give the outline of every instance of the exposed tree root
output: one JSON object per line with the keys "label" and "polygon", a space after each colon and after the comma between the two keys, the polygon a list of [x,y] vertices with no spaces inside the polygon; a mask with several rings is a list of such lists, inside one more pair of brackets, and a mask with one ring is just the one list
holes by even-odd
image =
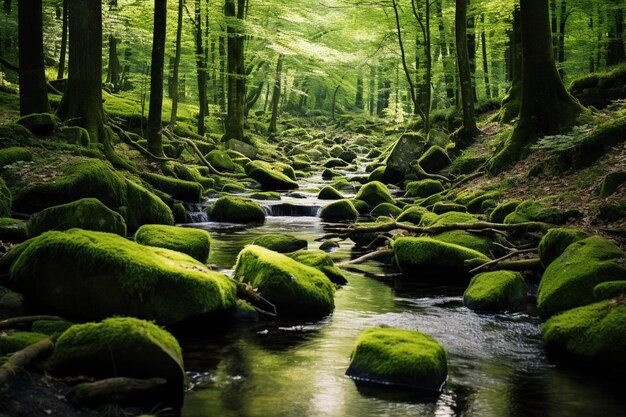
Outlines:
{"label": "exposed tree root", "polygon": [[29,324],[41,320],[64,321],[68,321],[63,318],[58,316],[46,315],[36,315],[34,316],[27,316],[15,317],[0,321],[0,328],[9,328],[16,325],[25,324]]}
{"label": "exposed tree root", "polygon": [[7,383],[16,373],[42,354],[52,350],[54,346],[50,339],[46,338],[23,349],[13,354],[8,360],[0,369],[0,387]]}
{"label": "exposed tree root", "polygon": [[167,383],[167,379],[161,378],[140,379],[121,377],[116,377],[88,383],[83,383],[76,386],[66,395],[66,398],[71,404],[79,407],[84,406],[95,405],[106,402],[122,402],[147,394],[155,393]]}

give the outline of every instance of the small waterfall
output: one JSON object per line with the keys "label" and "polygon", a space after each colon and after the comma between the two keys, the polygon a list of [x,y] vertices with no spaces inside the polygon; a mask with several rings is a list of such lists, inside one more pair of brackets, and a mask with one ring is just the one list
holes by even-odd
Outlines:
{"label": "small waterfall", "polygon": [[318,217],[321,207],[314,205],[298,205],[285,203],[283,204],[278,204],[266,206],[264,208],[266,215],[272,216],[295,217]]}
{"label": "small waterfall", "polygon": [[186,214],[186,221],[189,223],[202,223],[209,222],[209,218],[204,206],[200,204],[188,204],[186,208],[187,209]]}

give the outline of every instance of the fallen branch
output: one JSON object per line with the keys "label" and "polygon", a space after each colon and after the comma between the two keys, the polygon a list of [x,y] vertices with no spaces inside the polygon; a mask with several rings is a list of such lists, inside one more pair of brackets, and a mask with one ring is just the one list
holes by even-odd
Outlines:
{"label": "fallen branch", "polygon": [[530,248],[532,249],[514,250],[507,254],[499,258],[485,263],[469,271],[472,275],[482,270],[490,267],[494,265],[497,265],[506,260],[519,255],[533,252],[533,253],[538,251],[538,248]]}
{"label": "fallen branch", "polygon": [[118,125],[109,118],[109,123],[114,132],[118,135],[122,142],[138,151],[144,156],[151,160],[158,162],[170,162],[172,161],[179,162],[175,159],[164,157],[160,157],[153,154],[149,151],[137,143],[132,140],[125,131],[125,130]]}
{"label": "fallen branch", "polygon": [[0,369],[0,387],[7,383],[9,379],[13,377],[16,373],[32,361],[41,355],[53,349],[54,345],[50,339],[46,338],[27,347],[13,354],[8,360]]}
{"label": "fallen branch", "polygon": [[374,252],[369,253],[353,260],[342,262],[335,265],[341,267],[352,265],[361,264],[367,261],[393,255],[393,250],[384,248],[386,249],[381,249]]}
{"label": "fallen branch", "polygon": [[0,321],[0,328],[8,328],[12,327],[16,325],[25,324],[29,324],[41,320],[66,321],[65,319],[57,316],[47,315],[36,315],[34,316],[27,316],[15,317]]}
{"label": "fallen branch", "polygon": [[511,261],[507,261],[501,262],[497,267],[502,270],[519,271],[542,271],[544,268],[542,263],[539,258],[532,258],[530,259],[526,259]]}
{"label": "fallen branch", "polygon": [[140,379],[121,377],[116,377],[93,382],[83,383],[76,386],[66,394],[66,398],[71,404],[79,407],[99,404],[106,402],[123,402],[126,400],[134,399],[138,396],[149,394],[156,394],[168,381],[163,378]]}
{"label": "fallen branch", "polygon": [[452,184],[450,188],[453,189],[457,189],[462,185],[486,174],[487,173],[483,171],[480,171],[467,175],[460,179],[456,182]]}
{"label": "fallen branch", "polygon": [[[272,317],[276,317],[278,314],[276,306],[272,303],[266,299],[254,289],[251,285],[236,281],[237,289],[237,295],[242,299],[249,302],[259,313]],[[263,308],[257,306],[259,305],[263,306]]]}

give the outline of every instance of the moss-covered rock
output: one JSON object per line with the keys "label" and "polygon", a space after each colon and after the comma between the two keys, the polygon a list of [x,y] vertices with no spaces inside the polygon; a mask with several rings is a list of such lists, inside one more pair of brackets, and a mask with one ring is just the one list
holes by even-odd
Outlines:
{"label": "moss-covered rock", "polygon": [[459,281],[464,281],[468,279],[471,265],[478,265],[488,262],[489,258],[480,252],[461,246],[426,237],[400,237],[394,243],[393,248],[396,261],[406,278],[426,280],[449,279]]}
{"label": "moss-covered rock", "polygon": [[173,324],[189,318],[226,310],[233,307],[235,302],[235,284],[225,275],[208,270],[205,265],[184,254],[165,249],[140,245],[113,234],[73,229],[65,232],[47,232],[16,247],[9,253],[11,288],[23,294],[27,302],[36,310],[84,320],[99,319],[114,315],[128,315],[157,321],[162,324]]}
{"label": "moss-covered rock", "polygon": [[0,176],[0,217],[6,217],[11,215],[12,201],[12,197],[11,193],[3,179]]}
{"label": "moss-covered rock", "polygon": [[280,233],[282,234],[269,234],[259,237],[254,240],[253,245],[261,246],[276,252],[283,253],[295,252],[301,249],[306,249],[309,243],[304,239],[300,239],[292,235]]}
{"label": "moss-covered rock", "polygon": [[402,213],[402,209],[391,203],[381,203],[374,208],[371,212],[371,216],[376,217],[382,216],[396,218]]}
{"label": "moss-covered rock", "polygon": [[61,175],[50,181],[41,183],[32,183],[20,190],[14,201],[16,211],[30,214],[38,212],[49,207],[70,203],[88,197],[96,198],[109,208],[120,213],[124,218],[130,233],[144,224],[173,224],[174,220],[171,210],[163,201],[140,185],[134,183],[112,168],[109,164],[97,159],[79,159],[68,163],[60,168]]}
{"label": "moss-covered rock", "polygon": [[350,164],[349,163],[341,159],[337,158],[331,158],[324,162],[322,166],[325,168],[330,168],[328,169],[337,168],[342,168],[346,167]]}
{"label": "moss-covered rock", "polygon": [[427,209],[421,206],[408,206],[404,210],[397,219],[398,222],[407,222],[412,223],[416,225],[421,223],[423,215],[430,212]]}
{"label": "moss-covered rock", "polygon": [[9,147],[0,150],[0,168],[14,163],[20,161],[32,161],[33,157],[31,151],[26,148],[22,147]]}
{"label": "moss-covered rock", "polygon": [[407,183],[405,189],[405,197],[410,198],[425,198],[444,191],[444,188],[440,181],[428,179],[424,180],[414,181]]}
{"label": "moss-covered rock", "polygon": [[265,213],[262,207],[253,201],[248,199],[230,196],[224,196],[216,201],[211,210],[210,215],[210,220],[217,222],[242,223],[263,223],[265,220]]}
{"label": "moss-covered rock", "polygon": [[497,201],[501,197],[501,192],[497,190],[491,190],[493,191],[479,192],[475,196],[464,203],[466,207],[468,212],[473,213],[481,213],[490,207],[495,206]]}
{"label": "moss-covered rock", "polygon": [[[458,245],[478,251],[488,256],[491,254],[492,242],[491,238],[481,235],[474,234],[463,230],[453,230],[441,233],[431,236],[435,239],[440,241]],[[475,222],[479,220],[471,214],[460,212],[447,212],[431,220],[429,226],[443,226],[453,224],[463,224]]]}
{"label": "moss-covered rock", "polygon": [[365,215],[369,213],[370,212],[370,208],[368,204],[361,200],[360,200],[353,198],[354,199],[349,199],[349,200],[354,206],[360,215]]}
{"label": "moss-covered rock", "polygon": [[383,165],[375,168],[371,171],[369,176],[368,177],[368,182],[379,181],[384,181],[386,177],[385,175],[386,169],[387,168]]}
{"label": "moss-covered rock", "polygon": [[389,155],[386,160],[386,166],[384,174],[386,180],[392,182],[400,181],[404,178],[405,174],[411,167],[411,163],[419,159],[423,152],[426,144],[425,138],[418,134],[412,133],[402,135],[398,141],[394,145]]}
{"label": "moss-covered rock", "polygon": [[323,200],[339,200],[344,199],[344,196],[332,186],[324,186],[320,191],[318,195],[318,199]]}
{"label": "moss-covered rock", "polygon": [[141,178],[155,188],[170,195],[175,199],[191,203],[200,203],[202,200],[202,195],[204,191],[203,187],[199,182],[182,180],[162,175],[150,173],[142,173]]}
{"label": "moss-covered rock", "polygon": [[365,202],[372,208],[382,203],[388,202],[389,203],[394,203],[394,200],[386,186],[382,183],[378,181],[372,181],[362,186],[359,190],[355,197],[355,198]]}
{"label": "moss-covered rock", "polygon": [[347,279],[341,269],[335,266],[334,262],[330,256],[322,250],[299,250],[299,251],[288,254],[289,257],[305,265],[310,266],[319,270],[325,274],[332,283],[340,285],[344,285],[348,283]]}
{"label": "moss-covered rock", "polygon": [[491,222],[496,223],[503,223],[505,218],[510,214],[514,212],[521,203],[519,200],[510,200],[506,202],[498,205],[491,213],[489,218]]}
{"label": "moss-covered rock", "polygon": [[256,200],[267,201],[271,200],[275,200],[276,201],[281,200],[281,195],[277,192],[257,192],[249,195],[249,198]]}
{"label": "moss-covered rock", "polygon": [[74,324],[64,320],[38,320],[32,323],[31,330],[33,332],[38,333],[53,337],[58,336],[64,332]]}
{"label": "moss-covered rock", "polygon": [[435,203],[432,209],[434,213],[439,215],[450,212],[466,212],[467,208],[463,205],[455,203],[449,202],[441,201],[436,203]]}
{"label": "moss-covered rock", "polygon": [[169,249],[186,254],[203,263],[208,261],[210,249],[210,236],[208,232],[200,229],[161,225],[144,225],[135,233],[134,240],[138,243],[144,245]]}
{"label": "moss-covered rock", "polygon": [[603,180],[600,189],[599,193],[600,197],[604,198],[609,196],[615,193],[626,181],[626,171],[619,171],[608,174]]}
{"label": "moss-covered rock", "polygon": [[585,239],[588,235],[580,230],[559,228],[552,228],[544,235],[539,244],[539,254],[542,264],[546,267],[552,263],[556,259],[566,250],[568,246],[575,242]]}
{"label": "moss-covered rock", "polygon": [[236,172],[242,170],[239,166],[235,164],[227,153],[219,150],[213,150],[206,155],[207,161],[215,168],[219,171]]}
{"label": "moss-covered rock", "polygon": [[338,158],[346,162],[347,163],[352,163],[357,158],[357,154],[353,151],[351,150],[347,150],[338,155]]}
{"label": "moss-covered rock", "polygon": [[315,268],[305,265],[286,256],[262,247],[252,245],[246,247],[240,252],[234,270],[235,278],[248,283],[257,289],[261,295],[276,305],[280,315],[290,315],[320,317],[330,314],[334,308],[334,286],[324,274]]}
{"label": "moss-covered rock", "polygon": [[592,365],[598,370],[597,365],[603,365],[605,373],[612,374],[617,370],[626,369],[626,357],[624,353],[626,349],[626,305],[608,300],[573,309],[554,316],[545,323],[542,333],[546,346],[557,358],[569,360],[578,367]]}
{"label": "moss-covered rock", "polygon": [[197,182],[207,189],[214,188],[216,184],[214,178],[208,178],[204,175],[208,175],[208,170],[203,166],[191,166],[176,162],[168,162],[161,165],[162,172],[167,176],[191,182]]}
{"label": "moss-covered rock", "polygon": [[624,297],[626,294],[626,280],[621,281],[610,281],[601,283],[595,286],[593,292],[595,300],[603,300],[610,299],[618,297]]}
{"label": "moss-covered rock", "polygon": [[327,168],[322,171],[322,178],[325,179],[331,179],[339,175],[339,174],[334,171],[330,169]]}
{"label": "moss-covered rock", "polygon": [[589,73],[572,80],[568,91],[581,102],[585,107],[592,106],[601,109],[607,107],[612,101],[626,98],[626,65],[622,64],[611,68],[604,72]]}
{"label": "moss-covered rock", "polygon": [[539,286],[537,300],[537,305],[539,312],[544,318],[556,313],[591,303],[595,301],[593,290],[595,286],[603,282],[626,280],[626,266],[624,262],[626,256],[622,250],[614,244],[598,236],[593,236],[570,244],[565,251],[547,267]]}
{"label": "moss-covered rock", "polygon": [[503,223],[506,224],[517,224],[527,222],[541,222],[558,225],[565,224],[569,218],[576,217],[577,213],[578,212],[572,211],[563,212],[555,208],[550,207],[545,201],[537,200],[526,200],[517,206],[514,212],[506,216]]}
{"label": "moss-covered rock", "polygon": [[511,312],[524,311],[526,308],[526,297],[528,290],[526,283],[520,273],[508,271],[493,271],[479,274],[472,278],[469,286],[465,292],[463,298],[463,302],[465,306],[472,310],[480,312],[489,312],[494,313],[507,311]]}
{"label": "moss-covered rock", "polygon": [[127,227],[124,218],[118,213],[110,209],[97,199],[93,198],[85,198],[74,202],[62,205],[50,207],[32,215],[27,222],[27,226],[28,232],[31,237],[37,236],[47,231],[52,230],[60,231],[76,228],[112,233],[122,236],[126,236]]}
{"label": "moss-covered rock", "polygon": [[16,352],[42,340],[48,337],[44,334],[33,332],[28,332],[18,331],[0,335],[0,355],[4,355]]}
{"label": "moss-covered rock", "polygon": [[11,315],[15,315],[16,312],[18,316],[21,311],[23,306],[23,297],[21,294],[14,292],[9,289],[5,287],[0,287],[0,310],[4,313],[8,313]]}
{"label": "moss-covered rock", "polygon": [[577,140],[574,146],[562,152],[559,156],[559,161],[561,166],[574,169],[579,169],[591,165],[604,155],[614,146],[623,142],[626,135],[626,117],[620,117],[599,125],[592,132],[588,134],[581,140]]}
{"label": "moss-covered rock", "polygon": [[613,222],[620,221],[626,218],[626,201],[623,200],[616,203],[602,204],[599,208],[599,213],[598,217],[604,221]]}
{"label": "moss-covered rock", "polygon": [[447,379],[447,355],[443,346],[431,337],[422,332],[390,328],[372,328],[364,331],[360,334],[351,356],[351,362],[346,374],[359,381],[406,387],[437,393],[441,391]]}
{"label": "moss-covered rock", "polygon": [[60,128],[60,135],[64,138],[66,143],[88,147],[90,146],[91,139],[90,138],[89,133],[85,128],[78,126],[65,126]]}
{"label": "moss-covered rock", "polygon": [[447,167],[451,164],[451,160],[447,153],[444,149],[439,146],[431,146],[420,158],[418,161],[419,165],[428,173],[434,173],[438,172]]}
{"label": "moss-covered rock", "polygon": [[48,113],[36,113],[21,117],[15,122],[24,127],[36,136],[47,136],[53,133],[57,126],[57,121],[55,115]]}
{"label": "moss-covered rock", "polygon": [[327,206],[323,207],[320,213],[320,219],[327,221],[354,221],[359,217],[359,213],[353,204],[350,200],[340,200],[329,204]]}
{"label": "moss-covered rock", "polygon": [[116,317],[107,319],[101,322],[74,325],[62,334],[57,341],[50,363],[53,374],[60,376],[75,376],[84,375],[99,379],[117,377],[146,378],[164,378],[167,382],[159,393],[153,394],[153,404],[178,410],[182,407],[185,384],[185,378],[182,354],[178,342],[171,334],[150,322],[133,318]]}
{"label": "moss-covered rock", "polygon": [[4,217],[0,217],[0,241],[8,242],[17,243],[23,242],[29,238],[29,234],[26,222],[22,220]]}
{"label": "moss-covered rock", "polygon": [[263,161],[256,160],[247,164],[245,168],[246,174],[251,178],[259,182],[264,191],[289,190],[298,188],[298,184],[291,178],[272,166],[273,165]]}
{"label": "moss-covered rock", "polygon": [[340,241],[342,241],[338,238],[334,238],[325,241],[320,244],[319,249],[322,251],[326,252],[330,252],[336,249],[340,248]]}

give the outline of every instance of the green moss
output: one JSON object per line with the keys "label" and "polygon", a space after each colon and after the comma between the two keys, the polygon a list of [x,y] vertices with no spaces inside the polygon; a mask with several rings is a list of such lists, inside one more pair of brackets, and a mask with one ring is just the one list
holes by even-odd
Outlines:
{"label": "green moss", "polygon": [[28,232],[31,237],[39,235],[50,230],[68,230],[74,228],[112,233],[122,236],[126,236],[126,224],[124,218],[118,213],[110,209],[97,199],[93,198],[85,198],[71,203],[47,208],[31,216],[27,223]]}
{"label": "green moss", "polygon": [[466,151],[460,156],[452,161],[450,168],[450,172],[457,175],[465,175],[470,174],[474,172],[487,162],[487,158],[483,156],[476,156]]}
{"label": "green moss", "polygon": [[47,136],[53,133],[57,126],[57,122],[56,118],[53,114],[45,113],[37,113],[33,114],[27,115],[18,119],[16,123],[26,128],[35,135],[40,136]]}
{"label": "green moss", "polygon": [[427,213],[431,213],[425,208],[420,206],[409,206],[398,216],[397,221],[400,222],[409,222],[417,225],[422,221],[422,217]]}
{"label": "green moss", "polygon": [[220,222],[241,223],[263,223],[265,220],[265,213],[260,205],[248,199],[229,196],[224,196],[216,201],[211,210],[210,217],[212,221]]}
{"label": "green moss", "polygon": [[585,239],[589,235],[579,230],[573,229],[553,228],[548,231],[541,240],[539,246],[539,252],[540,258],[544,267],[548,266],[564,252],[570,244]]}
{"label": "green moss", "polygon": [[617,297],[623,297],[626,293],[626,280],[621,281],[610,281],[601,283],[595,286],[593,290],[594,298],[597,300],[602,300],[611,299]]}
{"label": "green moss", "polygon": [[506,216],[503,223],[506,224],[517,224],[527,222],[541,222],[558,225],[565,224],[568,219],[575,216],[575,212],[563,212],[555,208],[549,207],[546,201],[540,200],[526,200],[517,206],[514,212]]}
{"label": "green moss", "polygon": [[324,273],[331,282],[340,285],[344,285],[348,283],[347,279],[341,270],[335,266],[334,262],[330,256],[322,250],[299,250],[299,251],[288,254],[289,257],[305,265],[307,265],[319,270]]}
{"label": "green moss", "polygon": [[173,162],[168,162],[161,165],[161,169],[166,176],[173,177],[182,180],[192,182],[196,182],[202,185],[206,189],[215,187],[215,180],[206,177],[201,171],[204,167],[189,166],[181,163]]}
{"label": "green moss", "polygon": [[437,392],[441,391],[447,378],[447,354],[442,345],[426,334],[416,331],[405,330],[390,328],[371,328],[362,332],[359,336],[351,356],[351,363],[346,374],[356,379],[370,382],[403,386]]}
{"label": "green moss", "polygon": [[0,335],[0,354],[3,355],[16,352],[25,348],[48,337],[44,334],[32,332],[13,332],[5,335]]}
{"label": "green moss", "polygon": [[453,279],[463,281],[469,278],[468,272],[472,265],[485,263],[490,260],[487,256],[472,249],[426,237],[415,238],[411,237],[401,237],[395,241],[393,247],[396,261],[403,272],[405,277],[417,280]]}
{"label": "green moss", "polygon": [[173,216],[171,210],[156,196],[141,186],[133,183],[112,168],[109,164],[97,159],[78,159],[63,165],[60,169],[62,175],[43,183],[33,183],[23,188],[16,197],[14,203],[16,210],[25,213],[35,213],[49,207],[65,204],[87,197],[96,198],[109,208],[122,214],[126,222],[129,231],[133,231],[143,224],[173,224]]}
{"label": "green moss", "polygon": [[539,312],[542,316],[547,317],[559,312],[594,302],[593,288],[601,282],[626,280],[625,254],[621,249],[612,243],[598,236],[593,236],[570,244],[565,251],[547,267],[540,283],[538,291],[537,304]]}
{"label": "green moss", "polygon": [[325,221],[354,221],[358,218],[359,214],[352,202],[349,200],[340,200],[329,204],[321,209],[320,215],[321,219]]}
{"label": "green moss", "polygon": [[69,318],[97,319],[113,315],[128,315],[151,319],[164,324],[172,324],[188,318],[232,308],[235,302],[235,285],[227,276],[208,270],[205,265],[184,254],[165,249],[140,245],[116,235],[76,229],[63,232],[47,232],[20,245],[11,252],[11,287],[23,294],[30,304],[42,310]]}
{"label": "green moss", "polygon": [[599,208],[599,213],[598,217],[603,220],[611,222],[619,221],[626,218],[626,201],[621,201],[615,204],[602,204]]}
{"label": "green moss", "polygon": [[381,203],[372,210],[370,214],[374,217],[383,216],[396,218],[402,213],[402,209],[391,203]]}
{"label": "green moss", "polygon": [[431,146],[420,158],[418,161],[419,165],[428,173],[435,173],[440,171],[445,168],[451,164],[450,158],[445,150],[439,146]]}
{"label": "green moss", "polygon": [[418,133],[411,132],[403,134],[397,142],[392,147],[386,160],[385,179],[392,182],[401,181],[404,177],[405,173],[411,168],[411,163],[417,160],[421,157],[426,144],[425,138]]}
{"label": "green moss", "polygon": [[281,195],[277,192],[258,192],[250,195],[249,197],[252,199],[264,201],[269,200],[281,200]]}
{"label": "green moss", "polygon": [[601,185],[599,193],[600,197],[605,198],[615,193],[619,187],[626,183],[626,171],[619,171],[608,174],[604,179]]}
{"label": "green moss", "polygon": [[33,332],[40,333],[45,335],[52,336],[57,336],[64,332],[74,324],[64,320],[38,320],[32,323],[31,330]]}
{"label": "green moss", "polygon": [[[368,177],[368,182],[380,181],[384,181],[386,177],[386,167],[383,165],[375,167],[376,168],[372,169],[370,174]],[[374,164],[377,165],[379,164]]]}
{"label": "green moss", "polygon": [[134,240],[139,244],[169,249],[186,254],[203,263],[207,262],[209,256],[210,246],[210,236],[208,232],[200,229],[161,225],[144,225],[135,233]]}
{"label": "green moss", "polygon": [[263,190],[267,191],[286,190],[297,189],[298,185],[294,180],[275,168],[272,164],[262,161],[256,160],[247,164],[245,168],[246,174],[251,178],[259,182]]}
{"label": "green moss", "polygon": [[409,182],[406,186],[405,193],[405,197],[410,198],[425,198],[444,191],[444,188],[440,181],[427,179],[426,180],[416,181]]}
{"label": "green moss", "polygon": [[224,194],[225,193],[239,194],[247,192],[245,186],[239,183],[231,182],[230,183],[224,184],[221,190]]}
{"label": "green moss", "polygon": [[336,158],[337,158],[344,152],[344,148],[339,145],[335,145],[328,151],[330,155]]}
{"label": "green moss", "polygon": [[32,161],[33,156],[30,150],[26,148],[22,147],[9,147],[0,150],[0,167],[7,166],[19,161]]}
{"label": "green moss", "polygon": [[363,201],[362,200],[354,199],[349,199],[349,200],[354,206],[360,215],[365,215],[369,213],[370,209],[369,205]]}
{"label": "green moss", "polygon": [[626,349],[626,305],[609,301],[602,301],[597,303],[573,309],[550,318],[545,324],[542,332],[547,348],[565,359],[574,359],[577,366],[586,365],[604,365],[609,366],[605,370],[612,373],[617,369],[623,369],[626,365],[626,357],[624,353]]}
{"label": "green moss", "polygon": [[385,202],[394,203],[394,200],[389,191],[385,185],[378,181],[372,181],[362,186],[354,198],[361,200],[365,202],[372,208],[380,204]]}
{"label": "green moss", "polygon": [[324,186],[320,191],[318,195],[318,199],[323,200],[339,200],[344,199],[344,198],[341,193],[337,191],[334,187],[330,186]]}
{"label": "green moss", "polygon": [[340,174],[338,174],[332,170],[327,168],[328,169],[324,169],[322,173],[322,178],[325,179],[331,179],[339,175]]}
{"label": "green moss", "polygon": [[[462,230],[453,230],[432,236],[435,239],[440,241],[458,245],[475,250],[485,255],[489,256],[491,252],[492,242],[489,237],[478,235]],[[447,212],[440,215],[435,219],[432,219],[430,226],[442,226],[452,224],[459,224],[472,223],[479,220],[471,214],[459,212]]]}
{"label": "green moss", "polygon": [[433,208],[433,212],[438,215],[450,212],[466,212],[467,210],[464,205],[448,202],[441,201],[434,204]]}
{"label": "green moss", "polygon": [[490,203],[500,198],[501,192],[497,190],[482,192],[477,195],[466,203],[467,210],[471,213],[480,213],[484,211],[486,202]]}
{"label": "green moss", "polygon": [[67,143],[72,144],[89,147],[91,142],[89,132],[85,129],[79,126],[66,126],[60,128],[60,133]]}
{"label": "green moss", "polygon": [[0,217],[5,217],[11,215],[12,201],[12,197],[11,193],[3,179],[0,176]]}
{"label": "green moss", "polygon": [[241,167],[235,164],[227,153],[219,150],[213,150],[206,155],[207,161],[215,168],[220,171],[236,172],[241,171]]}
{"label": "green moss", "polygon": [[322,166],[325,168],[330,168],[328,169],[337,168],[341,168],[346,167],[350,164],[345,161],[341,159],[337,158],[331,158],[324,162]]}
{"label": "green moss", "polygon": [[301,249],[306,249],[308,243],[306,240],[297,238],[295,236],[286,234],[266,234],[254,240],[253,244],[259,246],[269,249],[276,252],[283,253],[295,252]]}
{"label": "green moss", "polygon": [[186,223],[187,221],[187,211],[183,203],[179,202],[175,202],[170,206],[174,217],[174,221],[177,223]]}
{"label": "green moss", "polygon": [[29,235],[27,226],[25,221],[17,219],[7,218],[0,218],[0,241],[17,243],[22,242],[28,239]]}
{"label": "green moss", "polygon": [[463,298],[464,305],[472,310],[480,312],[502,312],[507,311],[511,312],[522,311],[526,310],[526,297],[528,290],[526,283],[520,273],[508,271],[493,271],[479,274],[472,278],[469,286],[465,292]]}
{"label": "green moss", "polygon": [[314,316],[318,317],[330,314],[334,308],[334,286],[326,276],[317,269],[305,265],[286,256],[252,244],[240,252],[234,270],[234,276],[241,281],[247,282],[259,290],[261,295],[276,305],[280,315],[290,314],[301,316]]}
{"label": "green moss", "polygon": [[591,165],[607,152],[612,147],[623,142],[626,135],[626,116],[620,118],[611,120],[599,126],[573,147],[562,152],[560,156],[560,161],[562,166],[569,168],[579,169]]}
{"label": "green moss", "polygon": [[156,395],[159,401],[178,410],[182,406],[185,378],[182,354],[179,344],[171,334],[150,322],[133,318],[116,317],[107,319],[101,322],[81,324],[72,326],[59,337],[50,361],[52,372],[60,376],[72,376],[85,375],[100,379],[115,377],[148,378],[158,377],[167,379],[167,383],[161,393]]}
{"label": "green moss", "polygon": [[519,200],[510,200],[506,202],[499,205],[491,212],[490,217],[490,221],[496,223],[502,223],[507,216],[515,211],[516,209],[521,203]]}
{"label": "green moss", "polygon": [[149,173],[142,173],[141,178],[148,183],[157,189],[170,195],[175,199],[191,203],[200,203],[202,200],[202,195],[204,190],[201,184],[191,181],[182,180],[157,174]]}

